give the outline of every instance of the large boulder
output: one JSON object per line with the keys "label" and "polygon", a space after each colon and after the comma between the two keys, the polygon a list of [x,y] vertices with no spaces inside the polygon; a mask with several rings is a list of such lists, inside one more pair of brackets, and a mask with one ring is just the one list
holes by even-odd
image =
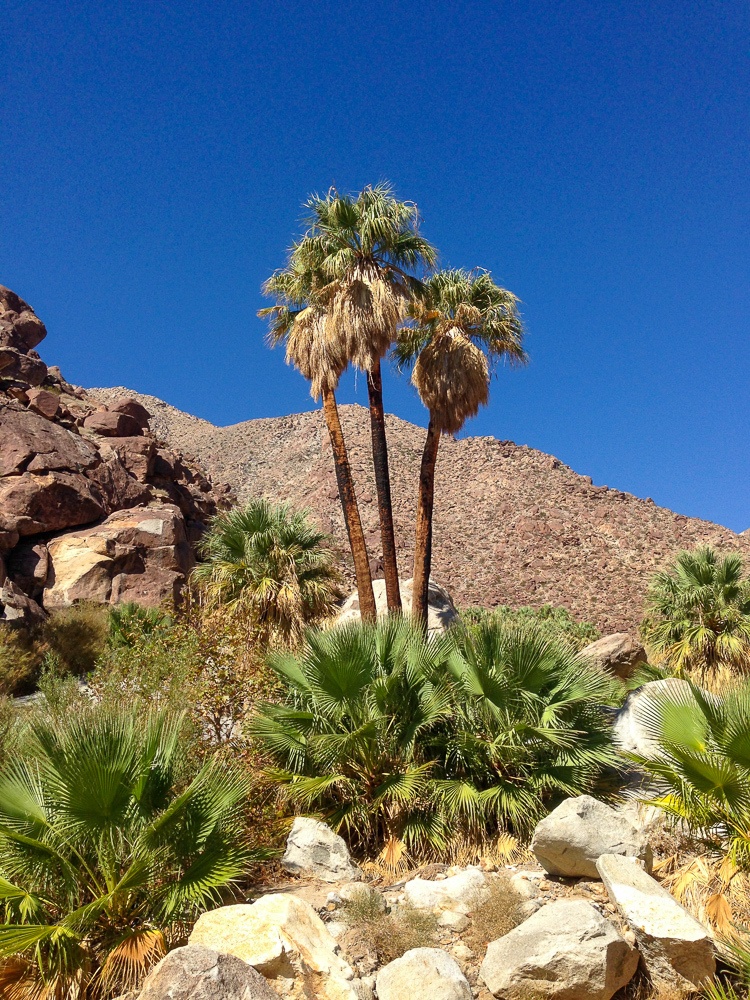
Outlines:
{"label": "large boulder", "polygon": [[185,536],[184,521],[179,510],[170,504],[152,507],[140,507],[114,513],[101,523],[90,528],[65,534],[48,542],[50,564],[43,600],[46,609],[62,608],[82,599],[111,604],[132,600],[147,606],[157,605],[166,599],[175,599],[191,567],[192,555]]}
{"label": "large boulder", "polygon": [[352,863],[346,843],[324,823],[309,817],[296,817],[287,840],[286,849],[281,861],[282,867],[290,873],[311,875],[328,882],[351,881],[362,877],[359,869]]}
{"label": "large boulder", "polygon": [[0,508],[5,516],[14,518],[16,528],[21,536],[25,536],[57,531],[88,524],[101,518],[106,513],[101,498],[88,479],[80,473],[53,471],[45,474],[25,473],[0,479]]}
{"label": "large boulder", "polygon": [[294,895],[279,893],[262,897],[254,903],[228,906],[201,914],[194,927],[188,942],[241,958],[269,980],[318,978],[320,994],[328,1000],[357,1000],[352,986],[353,970],[337,953],[338,945],[312,906]]}
{"label": "large boulder", "polygon": [[245,962],[231,954],[223,954],[200,945],[188,945],[169,952],[147,976],[139,996],[139,1000],[278,1000],[278,996],[262,975]]}
{"label": "large boulder", "polygon": [[632,860],[618,855],[604,855],[598,860],[597,867],[611,900],[632,930],[652,982],[676,987],[684,993],[695,992],[715,974],[715,952],[710,934],[673,896]]}
{"label": "large boulder", "polygon": [[647,758],[656,759],[660,753],[658,743],[651,739],[649,732],[651,728],[648,723],[663,700],[675,698],[687,702],[695,701],[689,682],[678,678],[667,678],[646,683],[630,693],[615,717],[613,724],[613,730],[615,741],[621,750]]}
{"label": "large boulder", "polygon": [[[442,632],[458,621],[459,616],[450,596],[445,589],[430,579],[428,597],[428,632]],[[356,589],[344,603],[336,620],[337,624],[361,620],[358,592]],[[385,580],[373,580],[373,588],[378,616],[383,616],[388,613]],[[403,614],[410,615],[412,606],[412,578],[400,582]]]}
{"label": "large boulder", "polygon": [[0,347],[9,347],[23,352],[27,352],[37,347],[46,335],[46,329],[43,323],[34,313],[30,306],[15,293],[4,286],[0,286]]}
{"label": "large boulder", "polygon": [[603,637],[589,644],[581,651],[580,656],[604,672],[624,680],[630,678],[635,671],[638,664],[646,662],[647,656],[642,644],[627,633],[615,633]]}
{"label": "large boulder", "polygon": [[72,472],[82,472],[98,463],[99,457],[94,445],[80,436],[37,413],[25,409],[15,402],[3,402],[0,397],[0,476],[8,476],[24,472],[43,472],[57,470]]}
{"label": "large boulder", "polygon": [[112,437],[127,437],[136,436],[142,434],[142,428],[138,421],[126,413],[118,412],[112,412],[108,410],[96,410],[84,418],[83,425],[85,429],[101,436]]}
{"label": "large boulder", "polygon": [[572,877],[579,876],[598,878],[596,862],[602,854],[618,854],[636,857],[643,861],[650,871],[652,860],[652,852],[645,834],[637,829],[624,814],[587,795],[583,795],[565,800],[536,825],[530,848],[540,864],[549,874]]}
{"label": "large boulder", "polygon": [[480,869],[471,866],[456,874],[441,880],[427,880],[417,877],[406,883],[404,887],[404,899],[410,905],[418,909],[441,910],[454,910],[465,913],[469,912],[485,899],[489,894],[488,879]]}
{"label": "large boulder", "polygon": [[418,948],[406,952],[403,956],[389,963],[378,972],[376,982],[378,1000],[472,1000],[471,988],[459,965],[447,952],[436,948]]}
{"label": "large boulder", "polygon": [[499,939],[489,944],[478,975],[493,995],[504,1000],[526,1000],[530,997],[560,1000],[607,1000],[630,981],[638,965],[638,954],[624,939],[613,925],[585,900],[574,899],[549,902],[521,924]]}

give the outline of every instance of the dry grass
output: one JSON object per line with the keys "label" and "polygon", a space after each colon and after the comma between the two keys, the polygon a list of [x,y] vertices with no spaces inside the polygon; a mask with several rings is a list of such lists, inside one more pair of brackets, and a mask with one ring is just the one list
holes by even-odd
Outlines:
{"label": "dry grass", "polygon": [[511,885],[507,876],[500,875],[489,880],[489,896],[472,908],[470,925],[464,936],[465,943],[478,955],[484,954],[489,943],[498,939],[520,924],[524,920],[523,901]]}
{"label": "dry grass", "polygon": [[342,917],[351,927],[347,951],[351,947],[355,950],[372,951],[376,953],[379,965],[386,964],[400,957],[408,951],[417,948],[434,946],[437,929],[437,917],[432,912],[418,909],[408,904],[401,904],[389,913],[384,913],[377,905],[377,901],[372,895],[363,893],[355,895],[354,899],[344,907]]}

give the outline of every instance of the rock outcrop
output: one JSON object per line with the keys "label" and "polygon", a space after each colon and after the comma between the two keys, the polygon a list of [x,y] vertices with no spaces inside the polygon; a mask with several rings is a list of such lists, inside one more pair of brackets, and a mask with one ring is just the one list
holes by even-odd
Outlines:
{"label": "rock outcrop", "polygon": [[85,599],[110,603],[131,600],[150,605],[177,598],[193,560],[190,544],[199,538],[208,519],[226,501],[227,491],[218,492],[199,468],[156,438],[149,429],[149,412],[138,400],[123,395],[104,405],[64,380],[58,369],[44,365],[35,350],[47,331],[29,305],[0,285],[0,585],[0,620],[19,622],[38,619],[45,611]]}
{"label": "rock outcrop", "polygon": [[707,930],[675,900],[673,896],[630,859],[615,855],[604,855],[598,860],[597,867],[610,898],[632,930],[652,982],[678,988],[687,994],[696,991],[715,974],[715,956],[713,943]]}
{"label": "rock outcrop", "polygon": [[638,954],[624,939],[613,925],[585,900],[568,900],[547,904],[521,924],[499,939],[490,943],[480,970],[480,977],[494,996],[503,1000],[524,1000],[530,996],[560,1000],[608,1000],[633,977],[638,964]]}
{"label": "rock outcrop", "polygon": [[602,854],[618,854],[639,858],[651,870],[652,853],[645,833],[637,829],[624,814],[588,795],[583,795],[566,799],[536,825],[530,848],[542,866],[550,874],[568,877],[598,877],[596,862]]}
{"label": "rock outcrop", "polygon": [[353,864],[345,841],[335,833],[324,823],[309,817],[296,817],[287,840],[286,849],[281,861],[282,867],[289,872],[295,874],[307,874],[329,882],[351,881],[362,877],[359,869]]}

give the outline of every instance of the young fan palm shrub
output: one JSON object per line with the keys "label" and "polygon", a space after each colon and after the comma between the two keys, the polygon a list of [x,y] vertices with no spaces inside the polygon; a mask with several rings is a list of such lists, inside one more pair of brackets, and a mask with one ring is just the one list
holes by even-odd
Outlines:
{"label": "young fan palm shrub", "polygon": [[250,787],[247,772],[210,760],[197,772],[187,764],[180,717],[95,706],[79,715],[53,720],[43,718],[32,723],[20,753],[0,770],[0,947],[0,995],[6,999],[95,1000],[133,989],[145,971],[166,952],[200,911],[221,901],[222,892],[242,877],[257,854],[247,845],[241,814]]}
{"label": "young fan palm shrub", "polygon": [[248,615],[250,620],[269,639],[275,634],[288,643],[298,641],[306,625],[320,620],[331,614],[340,595],[338,584],[339,576],[327,545],[328,537],[313,525],[306,511],[294,511],[286,504],[274,504],[264,498],[216,515],[201,541],[198,551],[205,561],[194,568],[192,578],[210,602]]}
{"label": "young fan palm shrub", "polygon": [[615,761],[607,723],[600,709],[612,693],[610,682],[581,664],[569,649],[533,633],[505,632],[492,622],[472,636],[458,633],[426,637],[420,624],[397,617],[368,626],[350,625],[322,633],[310,633],[299,656],[275,656],[270,662],[289,689],[287,705],[264,705],[250,725],[276,766],[272,774],[294,806],[321,811],[336,828],[343,828],[353,844],[366,849],[403,843],[411,850],[443,847],[452,832],[475,836],[507,827],[526,834],[550,800],[591,790],[602,767]]}
{"label": "young fan palm shrub", "polygon": [[384,576],[389,610],[400,610],[401,604],[391,501],[388,455],[382,388],[381,362],[396,339],[397,328],[415,294],[422,288],[414,273],[435,263],[436,251],[420,233],[417,205],[397,200],[388,184],[365,187],[356,198],[331,191],[324,197],[314,196],[309,200],[310,226],[293,253],[309,266],[319,269],[325,283],[324,293],[329,334],[345,358],[367,374],[373,459],[383,552]]}
{"label": "young fan palm shrub", "polygon": [[340,340],[334,337],[326,306],[329,300],[323,293],[324,279],[308,248],[305,254],[301,254],[298,245],[292,249],[286,268],[276,272],[263,286],[264,295],[277,298],[277,305],[261,310],[258,315],[270,319],[269,340],[272,346],[281,343],[286,344],[286,358],[311,384],[311,394],[316,401],[322,397],[323,411],[331,443],[338,489],[353,561],[361,612],[364,620],[374,621],[377,615],[368,556],[346,445],[339,416],[335,392],[340,378],[348,364],[348,357]]}
{"label": "young fan palm shrub", "polygon": [[738,670],[750,669],[750,579],[744,576],[741,555],[732,553],[722,556],[709,547],[700,547],[693,551],[681,551],[669,569],[655,575],[650,584],[647,600],[647,613],[641,627],[644,642],[652,655],[678,672],[696,672],[700,674],[725,666]]}
{"label": "young fan palm shrub", "polygon": [[525,363],[526,356],[522,346],[523,332],[515,295],[496,285],[487,271],[446,270],[438,272],[426,282],[424,295],[410,306],[411,324],[401,332],[394,354],[400,366],[413,365],[412,381],[429,413],[428,429],[420,469],[414,553],[413,613],[419,619],[426,622],[431,559],[435,471],[441,434],[456,434],[489,398],[490,362],[501,357],[515,363]]}

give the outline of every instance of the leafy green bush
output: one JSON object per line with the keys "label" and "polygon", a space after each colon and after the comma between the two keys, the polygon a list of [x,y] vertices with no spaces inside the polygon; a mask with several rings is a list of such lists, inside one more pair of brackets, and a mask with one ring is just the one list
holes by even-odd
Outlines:
{"label": "leafy green bush", "polygon": [[461,618],[468,630],[480,624],[492,622],[505,629],[520,628],[534,628],[541,634],[553,640],[566,642],[577,652],[600,637],[600,633],[593,624],[576,620],[566,608],[549,605],[544,605],[538,608],[528,607],[513,608],[508,606],[501,606],[491,609],[480,607],[471,607],[461,610]]}
{"label": "leafy green bush", "polygon": [[425,638],[420,628],[405,619],[390,618],[375,625],[351,624],[323,632],[310,632],[300,655],[276,655],[269,661],[289,689],[287,705],[264,704],[249,726],[276,765],[272,775],[295,807],[320,810],[335,828],[344,828],[353,844],[367,850],[403,841],[410,849],[443,846],[452,834],[477,836],[502,826],[526,834],[554,798],[590,791],[604,766],[614,762],[610,731],[600,707],[611,699],[612,683],[580,663],[569,647],[532,631],[506,630],[493,621],[473,629]]}
{"label": "leafy green bush", "polygon": [[167,631],[172,625],[174,621],[173,616],[162,608],[146,608],[134,602],[129,602],[112,607],[109,612],[108,621],[108,645],[113,648],[125,646],[133,646],[145,636]]}
{"label": "leafy green bush", "polygon": [[185,755],[181,716],[91,705],[88,710],[56,719],[38,717],[31,724],[20,755],[0,771],[0,901],[5,921],[0,926],[0,994],[10,1000],[36,996],[94,998],[112,996],[134,987],[143,972],[184,935],[186,924],[205,907],[219,903],[259,854],[248,845],[241,814],[251,784],[247,773],[227,762],[211,759],[196,770]]}
{"label": "leafy green bush", "polygon": [[742,557],[733,553],[722,556],[708,546],[693,550],[680,552],[670,567],[652,577],[647,598],[647,613],[641,625],[641,633],[650,657],[678,672],[705,674],[723,666],[744,671],[750,670],[750,579],[744,575]]}

